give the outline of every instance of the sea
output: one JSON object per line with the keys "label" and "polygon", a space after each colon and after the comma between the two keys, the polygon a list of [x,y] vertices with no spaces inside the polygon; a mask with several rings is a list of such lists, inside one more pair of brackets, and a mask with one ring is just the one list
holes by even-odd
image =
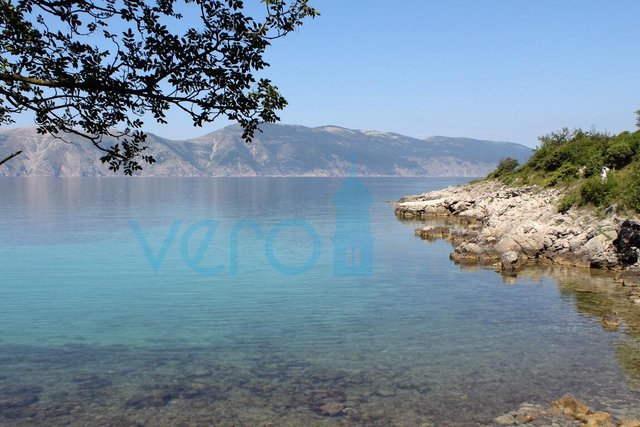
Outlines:
{"label": "sea", "polygon": [[[513,276],[502,276],[490,266],[457,265],[448,258],[453,246],[445,241],[425,242],[413,234],[425,222],[395,218],[394,203],[401,197],[466,182],[469,178],[348,178],[285,177],[199,178],[0,178],[0,426],[207,426],[430,426],[490,425],[495,417],[518,408],[523,403],[546,404],[568,393],[618,417],[640,417],[640,310],[625,299],[625,289],[613,284],[611,276],[586,269],[532,266]],[[613,313],[622,319],[618,328],[603,327],[602,318]]]}

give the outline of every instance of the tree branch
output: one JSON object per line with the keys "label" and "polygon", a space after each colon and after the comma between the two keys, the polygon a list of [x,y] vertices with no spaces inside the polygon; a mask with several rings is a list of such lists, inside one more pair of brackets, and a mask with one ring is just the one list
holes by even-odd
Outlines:
{"label": "tree branch", "polygon": [[18,151],[14,153],[7,157],[2,160],[0,160],[0,166],[9,161],[13,158],[21,154],[22,152],[23,151]]}
{"label": "tree branch", "polygon": [[[191,117],[195,126],[226,116],[244,127],[243,139],[250,141],[259,121],[274,122],[279,119],[275,112],[286,106],[286,101],[269,81],[253,75],[270,65],[264,61],[265,50],[273,39],[282,37],[301,25],[303,18],[318,16],[317,11],[308,5],[308,0],[263,0],[267,12],[257,20],[245,12],[241,1],[181,0],[159,0],[152,2],[137,0],[29,0],[13,1],[0,0],[0,106],[0,123],[11,123],[13,115],[33,110],[39,133],[48,133],[64,141],[64,134],[73,134],[88,140],[105,155],[100,159],[116,172],[121,166],[128,175],[140,169],[138,160],[153,164],[153,156],[144,153],[146,136],[141,130],[148,114],[159,123],[167,123],[167,111],[174,106]],[[189,27],[171,25],[183,17],[175,7],[182,8],[186,2],[200,8],[200,17]],[[121,132],[110,131],[121,126],[127,127]],[[104,138],[116,139],[113,144]]]}
{"label": "tree branch", "polygon": [[[177,96],[169,96],[142,89],[130,89],[132,88],[105,85],[98,82],[70,82],[51,80],[46,80],[32,77],[24,76],[14,73],[0,73],[0,79],[9,82],[21,82],[43,87],[77,90],[88,92],[94,91],[108,93],[137,96],[144,99],[149,99],[165,101],[170,103],[181,102],[190,102],[203,107],[215,109],[233,109],[232,105],[218,105],[210,104],[195,97]],[[67,96],[73,95],[60,95],[60,97]]]}

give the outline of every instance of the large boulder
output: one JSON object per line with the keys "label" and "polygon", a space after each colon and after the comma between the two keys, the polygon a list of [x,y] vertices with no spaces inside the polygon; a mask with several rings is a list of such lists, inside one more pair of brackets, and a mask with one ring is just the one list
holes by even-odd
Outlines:
{"label": "large boulder", "polygon": [[625,220],[622,224],[618,233],[618,237],[614,242],[620,261],[626,265],[630,265],[635,264],[638,260],[638,252],[640,248],[640,223],[632,220]]}

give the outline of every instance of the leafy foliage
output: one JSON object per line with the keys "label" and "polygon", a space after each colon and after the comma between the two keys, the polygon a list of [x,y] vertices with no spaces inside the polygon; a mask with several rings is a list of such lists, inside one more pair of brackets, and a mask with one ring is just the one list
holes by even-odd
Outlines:
{"label": "leafy foliage", "polygon": [[[140,169],[140,161],[151,163],[155,160],[144,153],[146,136],[141,130],[145,113],[161,123],[167,123],[166,113],[171,108],[182,110],[198,126],[222,116],[241,124],[244,129],[244,139],[250,140],[260,122],[274,122],[279,119],[275,112],[287,105],[286,101],[268,79],[257,79],[254,73],[268,66],[263,56],[271,41],[284,36],[301,24],[304,18],[317,16],[317,11],[309,6],[307,0],[263,0],[264,16],[259,21],[244,13],[244,3],[239,0],[115,0],[93,1],[0,0],[0,124],[13,123],[15,115],[27,111],[34,112],[39,132],[55,134],[70,133],[83,136],[105,153],[102,159],[114,172],[122,168],[126,175]],[[119,142],[106,147],[103,139],[106,135],[117,138]],[[198,18],[187,23],[180,10]]]}
{"label": "leafy foliage", "polygon": [[570,208],[574,206],[579,204],[581,200],[579,194],[574,192],[570,192],[563,197],[560,201],[558,207],[558,212],[563,213],[567,212]]}
{"label": "leafy foliage", "polygon": [[576,165],[569,163],[563,164],[555,170],[553,172],[545,182],[545,186],[554,186],[561,182],[567,182],[572,180],[581,175],[580,169]]}
{"label": "leafy foliage", "polygon": [[600,177],[594,176],[588,179],[580,188],[579,193],[580,197],[579,202],[581,205],[586,204],[592,204],[599,207],[607,206],[612,203],[618,189],[618,183],[613,174],[606,179],[601,179]]}
{"label": "leafy foliage", "polygon": [[519,162],[517,160],[510,157],[506,157],[500,161],[497,167],[494,171],[489,174],[488,178],[498,178],[501,176],[514,170],[519,166]]}
{"label": "leafy foliage", "polygon": [[[557,132],[553,132],[540,138],[540,145],[529,160],[523,165],[505,173],[500,166],[487,177],[496,178],[507,184],[517,185],[534,184],[545,187],[562,186],[567,187],[568,191],[558,206],[559,212],[565,212],[573,206],[591,205],[602,208],[616,203],[623,208],[640,211],[640,131],[632,132],[623,132],[617,135],[611,135],[595,131],[569,130],[565,128]],[[605,179],[600,175],[604,166],[610,169]],[[640,121],[640,109],[637,115]]]}
{"label": "leafy foliage", "polygon": [[621,196],[624,206],[634,210],[640,212],[640,163],[634,163],[628,170],[624,180],[621,185],[622,189]]}

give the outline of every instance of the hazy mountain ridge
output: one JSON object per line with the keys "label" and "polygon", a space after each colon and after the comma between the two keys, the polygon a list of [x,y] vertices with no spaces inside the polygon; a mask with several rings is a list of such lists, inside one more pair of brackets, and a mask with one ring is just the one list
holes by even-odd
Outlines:
{"label": "hazy mountain ridge", "polygon": [[[152,134],[148,136],[149,151],[157,160],[156,164],[144,166],[141,176],[344,176],[351,173],[353,164],[358,175],[371,176],[481,176],[492,170],[501,158],[512,157],[524,162],[532,153],[531,149],[520,144],[438,136],[422,140],[394,133],[354,130],[333,126],[310,128],[301,125],[262,125],[263,132],[258,132],[252,142],[248,144],[241,139],[242,129],[235,125],[189,140],[169,140]],[[0,157],[22,149],[22,154],[0,167],[0,176],[114,176],[99,159],[101,155],[91,144],[73,137],[68,138],[74,143],[69,144],[47,135],[38,135],[34,128],[0,130]]]}

